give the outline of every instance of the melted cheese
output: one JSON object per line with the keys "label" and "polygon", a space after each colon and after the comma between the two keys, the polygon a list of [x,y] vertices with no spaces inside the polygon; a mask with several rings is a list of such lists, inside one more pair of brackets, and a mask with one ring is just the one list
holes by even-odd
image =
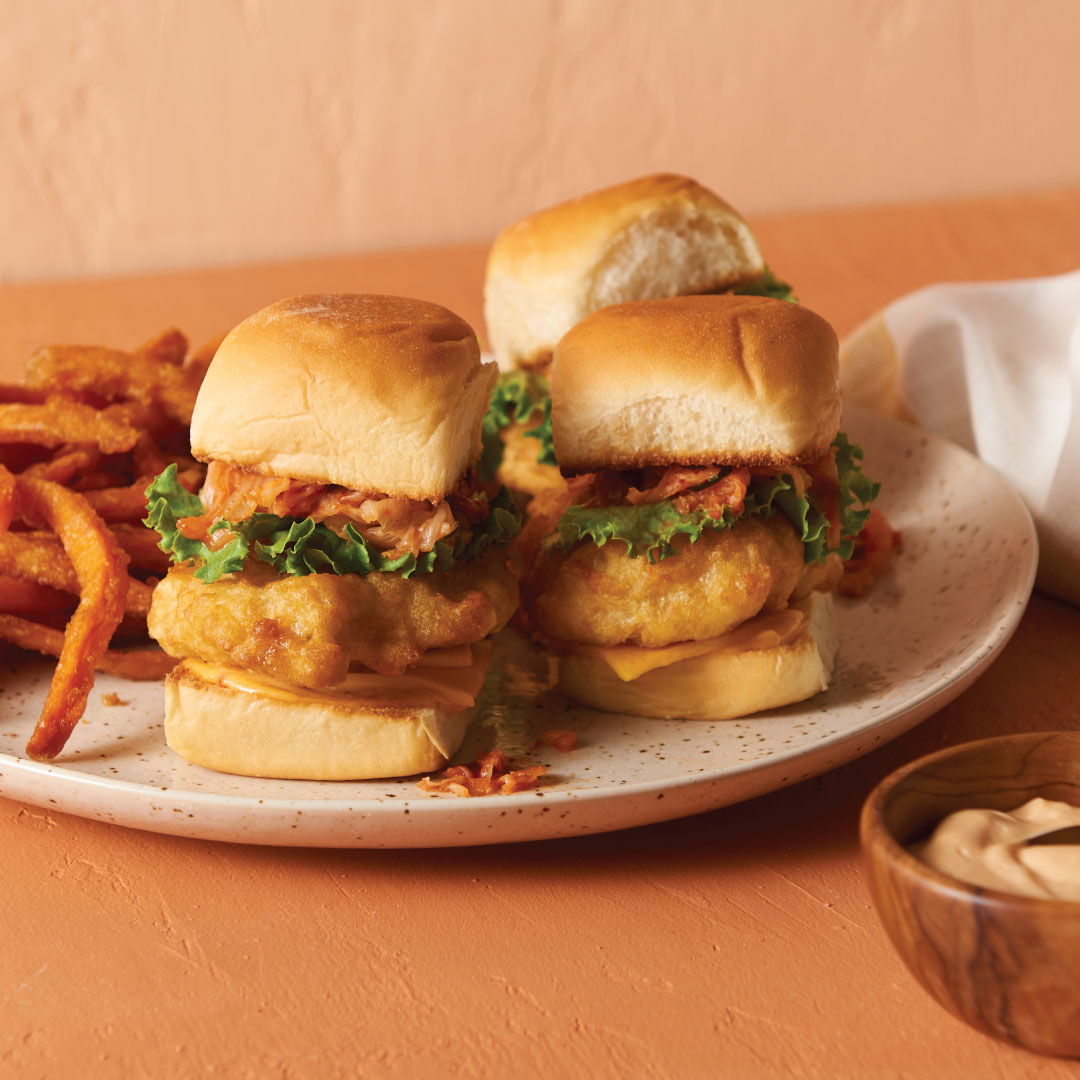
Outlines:
{"label": "melted cheese", "polygon": [[797,608],[789,607],[778,611],[759,615],[724,635],[699,641],[682,642],[667,646],[651,648],[631,645],[603,646],[575,645],[574,652],[601,660],[608,665],[621,681],[629,682],[639,678],[650,671],[690,659],[721,651],[754,651],[772,649],[783,645],[794,639],[803,629],[806,619],[805,614]]}
{"label": "melted cheese", "polygon": [[450,668],[467,667],[473,664],[473,646],[466,644],[456,646],[430,650],[423,654],[418,666],[425,668]]}
{"label": "melted cheese", "polygon": [[309,702],[340,703],[360,700],[387,707],[440,707],[449,712],[459,711],[473,707],[487,674],[492,648],[490,642],[484,641],[463,648],[470,652],[468,666],[446,664],[442,659],[429,666],[422,660],[420,664],[399,676],[386,676],[371,672],[351,672],[343,682],[330,689],[318,690],[293,686],[272,677],[235,668],[191,659],[185,661],[187,667],[199,678],[240,692],[255,693],[288,703]]}

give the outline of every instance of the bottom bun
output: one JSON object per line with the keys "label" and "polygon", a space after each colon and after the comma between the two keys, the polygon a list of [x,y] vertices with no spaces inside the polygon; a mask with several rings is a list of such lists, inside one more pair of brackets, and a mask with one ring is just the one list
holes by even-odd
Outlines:
{"label": "bottom bun", "polygon": [[201,677],[186,663],[181,663],[168,675],[165,686],[165,733],[167,745],[188,762],[221,772],[269,778],[323,780],[355,780],[414,775],[443,768],[460,746],[475,710],[449,711],[437,705],[382,705],[369,700],[327,697],[309,693],[288,702],[276,696],[228,687]]}
{"label": "bottom bun", "polygon": [[773,649],[750,651],[718,651],[652,670],[632,681],[622,681],[602,659],[577,654],[562,658],[560,665],[560,687],[565,694],[581,704],[611,712],[666,719],[727,720],[801,701],[827,688],[836,655],[836,634],[834,604],[831,594],[817,593],[796,605],[808,614],[808,625],[792,642]]}

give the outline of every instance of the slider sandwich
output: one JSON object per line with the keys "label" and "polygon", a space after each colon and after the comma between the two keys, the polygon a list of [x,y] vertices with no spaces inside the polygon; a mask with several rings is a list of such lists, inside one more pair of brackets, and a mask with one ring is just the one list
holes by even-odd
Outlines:
{"label": "slider sandwich", "polygon": [[826,321],[799,305],[762,297],[722,295],[633,302],[601,309],[577,325],[556,348],[551,378],[554,444],[562,472],[569,478],[570,504],[547,539],[524,589],[527,615],[538,638],[560,655],[560,685],[568,696],[591,707],[644,716],[721,720],[803,700],[828,687],[836,651],[831,597],[878,490],[860,471],[861,452],[837,432],[841,410],[836,336]]}
{"label": "slider sandwich", "polygon": [[557,471],[551,437],[547,374],[555,344],[576,324],[597,309],[626,301],[735,290],[792,298],[789,288],[769,274],[746,220],[714,192],[691,179],[670,173],[638,178],[529,215],[504,229],[490,249],[485,286],[485,316],[490,343],[502,371],[485,425],[485,457],[489,471],[513,490],[542,496],[540,507],[530,507],[530,513],[543,512],[566,490]]}
{"label": "slider sandwich", "polygon": [[224,339],[201,386],[191,425],[192,454],[209,465],[200,495],[184,491],[171,467],[148,488],[148,519],[175,564],[155,591],[147,625],[166,653],[183,660],[167,678],[165,732],[171,749],[193,763],[226,772],[258,776],[328,780],[408,775],[441,768],[460,746],[489,663],[491,635],[507,623],[518,602],[517,583],[507,564],[507,547],[520,519],[507,491],[481,485],[476,476],[483,416],[496,378],[495,365],[481,363],[477,338],[465,322],[442,307],[423,301],[371,295],[312,295],[277,302],[245,320]]}

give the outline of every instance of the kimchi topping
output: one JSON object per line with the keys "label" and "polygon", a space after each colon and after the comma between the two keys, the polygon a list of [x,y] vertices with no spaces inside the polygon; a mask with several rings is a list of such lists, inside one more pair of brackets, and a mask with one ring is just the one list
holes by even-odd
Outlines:
{"label": "kimchi topping", "polygon": [[577,733],[567,729],[548,729],[541,732],[533,746],[534,750],[547,746],[554,749],[561,753],[568,753],[576,748],[577,740]]}
{"label": "kimchi topping", "polygon": [[540,778],[547,770],[542,764],[520,767],[499,750],[493,750],[480,756],[470,765],[448,767],[436,777],[424,777],[416,783],[425,792],[449,794],[459,797],[471,797],[501,794],[510,794],[535,788]]}
{"label": "kimchi topping", "polygon": [[262,475],[217,461],[210,463],[201,496],[205,513],[178,521],[179,530],[185,537],[211,542],[210,528],[221,519],[234,523],[248,519],[258,511],[293,518],[308,518],[340,529],[349,522],[369,543],[393,557],[406,554],[418,555],[432,550],[436,544],[459,528],[478,523],[488,516],[488,506],[485,494],[477,489],[472,474],[442,500],[428,501],[360,492],[337,486]]}
{"label": "kimchi topping", "polygon": [[901,533],[892,529],[883,511],[874,506],[866,524],[855,540],[852,558],[845,563],[843,576],[837,589],[841,595],[851,597],[864,597],[869,593],[877,578],[888,569],[894,553],[901,547]]}

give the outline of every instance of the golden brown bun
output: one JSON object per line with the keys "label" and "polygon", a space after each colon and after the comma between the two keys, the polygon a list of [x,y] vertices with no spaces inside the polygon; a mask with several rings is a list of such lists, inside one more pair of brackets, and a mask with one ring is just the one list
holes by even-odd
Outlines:
{"label": "golden brown bun", "polygon": [[674,464],[790,465],[810,462],[825,454],[837,432],[841,405],[838,377],[838,347],[835,333],[826,321],[799,304],[762,297],[719,295],[632,302],[599,310],[572,329],[558,344],[551,375],[553,437],[556,456],[565,475],[612,469]]}
{"label": "golden brown bun", "polygon": [[658,718],[682,718],[696,720],[728,720],[804,700],[827,688],[836,655],[836,628],[832,595],[817,593],[799,604],[809,615],[808,627],[792,642],[770,650],[715,652],[656,669],[628,683],[621,680],[603,660],[578,654],[560,660],[560,688],[569,697],[581,704],[611,712]]}
{"label": "golden brown bun", "polygon": [[623,301],[722,290],[757,277],[765,269],[756,242],[743,218],[712,191],[684,176],[660,173],[616,185],[532,214],[505,229],[496,239],[489,256],[485,289],[485,318],[491,347],[502,367],[543,365],[562,335],[593,310]]}
{"label": "golden brown bun", "polygon": [[165,686],[165,736],[171,749],[189,762],[221,772],[270,778],[324,780],[356,780],[419,774],[442,768],[459,748],[474,710],[448,712],[437,705],[383,706],[365,701],[300,700],[288,703],[263,694],[236,690],[201,678],[183,662],[168,675]]}
{"label": "golden brown bun", "polygon": [[243,321],[226,337],[212,361],[197,399],[191,426],[192,452],[201,460],[219,460],[260,472],[395,496],[438,499],[449,490],[480,454],[481,423],[497,372],[495,364],[481,364],[477,336],[463,320],[441,306],[418,300],[372,295],[330,294],[295,297],[272,304]]}

